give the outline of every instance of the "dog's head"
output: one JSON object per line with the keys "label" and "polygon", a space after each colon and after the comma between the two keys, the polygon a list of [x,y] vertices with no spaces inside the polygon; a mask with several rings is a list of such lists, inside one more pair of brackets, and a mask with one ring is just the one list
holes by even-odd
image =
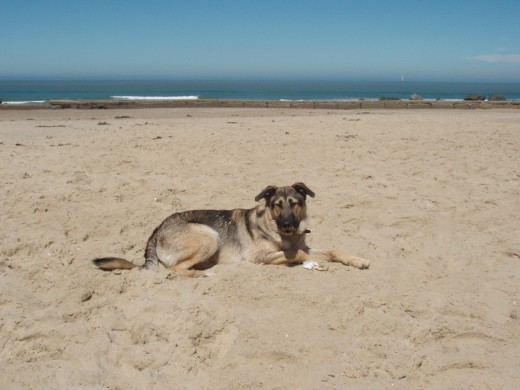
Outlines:
{"label": "dog's head", "polygon": [[268,186],[259,194],[255,198],[255,202],[265,198],[266,206],[270,212],[276,224],[278,231],[281,235],[292,235],[298,232],[300,224],[306,217],[306,196],[314,197],[315,193],[311,190],[303,183],[299,182],[289,186],[280,187],[272,186]]}

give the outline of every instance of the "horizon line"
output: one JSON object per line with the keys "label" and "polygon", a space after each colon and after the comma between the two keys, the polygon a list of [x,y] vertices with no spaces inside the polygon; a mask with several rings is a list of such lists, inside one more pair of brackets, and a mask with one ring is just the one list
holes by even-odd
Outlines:
{"label": "horizon line", "polygon": [[515,81],[511,80],[502,81],[496,80],[479,80],[471,79],[467,80],[443,79],[406,79],[402,80],[400,76],[393,78],[344,78],[340,77],[336,78],[318,78],[304,77],[300,78],[278,77],[267,78],[267,77],[248,78],[240,77],[235,78],[225,77],[144,77],[140,76],[132,77],[111,77],[107,76],[97,77],[54,77],[42,76],[20,77],[10,77],[0,76],[0,82],[34,82],[41,81],[56,82],[60,81],[67,82],[326,82],[381,83],[385,82],[392,83],[402,83],[406,84],[411,83],[464,83],[473,84],[477,83],[492,84],[520,84],[520,80]]}

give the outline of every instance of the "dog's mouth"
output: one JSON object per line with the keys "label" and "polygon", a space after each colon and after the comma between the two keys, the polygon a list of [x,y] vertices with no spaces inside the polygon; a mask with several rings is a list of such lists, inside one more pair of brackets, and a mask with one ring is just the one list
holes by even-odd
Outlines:
{"label": "dog's mouth", "polygon": [[278,233],[283,236],[300,235],[312,232],[308,229],[299,227],[292,226],[288,225],[290,226],[278,226]]}
{"label": "dog's mouth", "polygon": [[293,227],[284,227],[279,229],[279,233],[282,235],[292,235],[296,233],[298,229]]}
{"label": "dog's mouth", "polygon": [[299,227],[295,225],[300,225],[298,224],[292,223],[288,221],[276,221],[277,230],[279,234],[284,235],[291,235],[297,232],[298,228]]}

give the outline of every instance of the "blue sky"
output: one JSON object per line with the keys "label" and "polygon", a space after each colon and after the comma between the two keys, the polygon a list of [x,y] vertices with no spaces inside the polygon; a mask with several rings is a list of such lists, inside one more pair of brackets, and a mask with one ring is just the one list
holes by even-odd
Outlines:
{"label": "blue sky", "polygon": [[520,0],[402,0],[342,0],[280,0],[276,1],[218,0],[142,0],[60,0],[14,0],[0,2],[0,23],[2,34],[0,42],[0,79],[33,79],[38,78],[61,79],[292,79],[397,80],[403,75],[409,81],[475,81],[520,82]]}

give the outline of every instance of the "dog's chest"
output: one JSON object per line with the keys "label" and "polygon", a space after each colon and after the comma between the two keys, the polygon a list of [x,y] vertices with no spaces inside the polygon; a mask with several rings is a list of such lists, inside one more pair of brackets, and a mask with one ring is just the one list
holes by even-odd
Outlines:
{"label": "dog's chest", "polygon": [[304,238],[300,236],[298,237],[293,237],[287,238],[281,237],[279,243],[278,242],[279,248],[279,250],[285,251],[298,249],[302,247],[303,244],[304,246]]}

